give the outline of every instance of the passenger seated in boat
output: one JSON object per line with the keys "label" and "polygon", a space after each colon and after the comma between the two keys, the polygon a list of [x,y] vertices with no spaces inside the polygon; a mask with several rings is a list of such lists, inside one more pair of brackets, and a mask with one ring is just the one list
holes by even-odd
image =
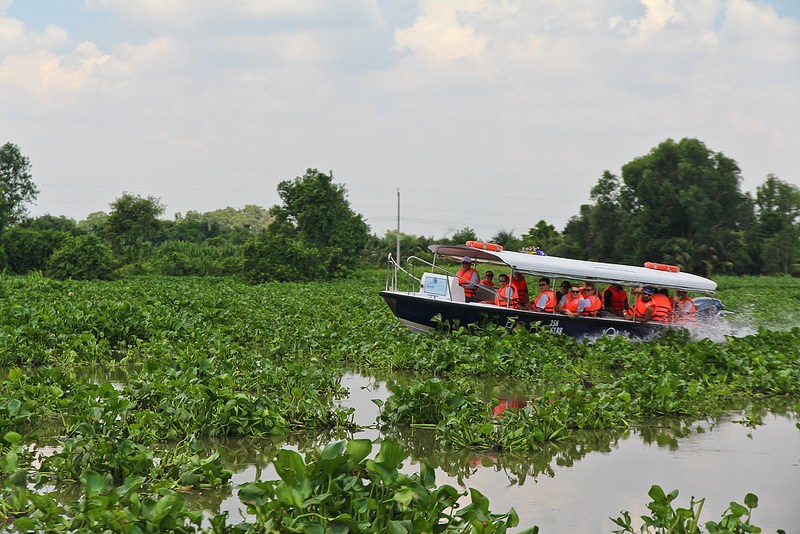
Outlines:
{"label": "passenger seated in boat", "polygon": [[458,284],[464,289],[465,299],[466,302],[479,302],[480,300],[476,295],[480,279],[479,273],[471,265],[473,260],[468,256],[464,256],[461,261],[461,268],[456,274],[458,280]]}
{"label": "passenger seated in boat", "polygon": [[629,309],[626,313],[630,317],[636,322],[646,323],[652,320],[654,321],[665,322],[669,319],[668,315],[665,316],[663,311],[654,299],[655,292],[653,288],[649,287],[645,287],[640,290],[637,290],[638,294],[633,308]]}
{"label": "passenger seated in boat", "polygon": [[673,316],[675,322],[683,324],[695,324],[695,313],[696,309],[693,300],[689,298],[686,290],[677,290],[673,302]]}
{"label": "passenger seated in boat", "polygon": [[604,309],[609,314],[619,316],[624,316],[626,312],[630,307],[627,298],[628,297],[627,293],[621,284],[612,284],[605,289],[603,296]]}
{"label": "passenger seated in boat", "polygon": [[578,305],[577,314],[585,316],[596,316],[602,307],[602,302],[596,293],[596,289],[594,283],[587,281],[581,289],[581,299]]}
{"label": "passenger seated in boat", "polygon": [[579,298],[570,300],[565,304],[563,313],[570,317],[581,316],[596,316],[600,309],[602,304],[599,298],[596,294],[594,283],[590,282],[586,282],[583,286],[579,288]]}
{"label": "passenger seated in boat", "polygon": [[661,288],[654,291],[652,298],[656,305],[656,308],[653,319],[659,321],[668,322],[672,320],[673,316],[673,307],[672,300],[669,295],[668,290],[664,288]]}
{"label": "passenger seated in boat", "polygon": [[507,275],[501,274],[498,278],[500,286],[498,289],[493,303],[497,306],[515,308],[518,306],[514,304],[519,301],[517,290],[513,285],[509,284],[509,279]]}
{"label": "passenger seated in boat", "polygon": [[580,292],[581,288],[578,284],[573,284],[568,292],[561,299],[556,307],[556,312],[569,315],[577,313],[578,306],[580,301]]}
{"label": "passenger seated in boat", "polygon": [[530,299],[528,291],[527,282],[524,276],[518,271],[512,272],[511,285],[517,290],[518,300],[513,307],[521,309],[528,309],[530,305]]}
{"label": "passenger seated in boat", "polygon": [[534,300],[531,305],[534,311],[553,313],[555,310],[557,303],[555,293],[550,288],[550,279],[546,277],[539,278],[539,294]]}
{"label": "passenger seated in boat", "polygon": [[494,274],[492,270],[487,270],[476,291],[476,296],[481,303],[492,303],[495,295],[496,287],[494,280]]}
{"label": "passenger seated in boat", "polygon": [[557,303],[560,303],[563,297],[568,294],[572,285],[570,281],[564,280],[560,286],[560,290],[555,293]]}

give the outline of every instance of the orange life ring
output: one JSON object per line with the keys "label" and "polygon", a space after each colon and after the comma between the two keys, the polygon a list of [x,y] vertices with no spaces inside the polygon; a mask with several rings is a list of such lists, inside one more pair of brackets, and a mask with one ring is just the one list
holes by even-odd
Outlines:
{"label": "orange life ring", "polygon": [[676,273],[680,272],[680,268],[677,266],[665,264],[650,262],[645,262],[644,266],[651,269]]}
{"label": "orange life ring", "polygon": [[473,248],[485,250],[490,251],[501,251],[504,249],[501,245],[493,243],[487,243],[476,241],[467,241],[466,246]]}

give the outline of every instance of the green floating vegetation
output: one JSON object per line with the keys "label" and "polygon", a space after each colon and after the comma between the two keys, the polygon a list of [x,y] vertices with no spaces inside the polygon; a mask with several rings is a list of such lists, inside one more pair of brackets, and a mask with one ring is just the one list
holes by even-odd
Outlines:
{"label": "green floating vegetation", "polygon": [[[612,522],[620,528],[612,532],[617,534],[636,533],[667,534],[677,533],[688,534],[698,534],[704,532],[711,534],[733,534],[760,533],[763,529],[751,523],[752,512],[758,505],[758,496],[749,492],[744,499],[744,506],[732,500],[719,521],[709,521],[704,524],[705,531],[701,525],[700,518],[705,500],[692,497],[688,508],[675,507],[674,502],[679,493],[676,489],[667,494],[659,485],[653,485],[648,493],[652,500],[647,505],[651,515],[641,516],[642,523],[639,528],[635,528],[630,513],[624,510],[618,518],[611,518]],[[779,529],[777,534],[785,534],[784,529]]]}
{"label": "green floating vegetation", "polygon": [[[580,459],[581,431],[602,430],[620,435],[655,418],[683,418],[689,421],[719,415],[736,403],[747,406],[742,421],[756,426],[764,413],[753,407],[759,399],[779,399],[796,412],[800,409],[800,334],[795,305],[778,314],[764,306],[746,307],[737,303],[775,302],[799,282],[792,279],[720,279],[721,297],[731,290],[731,308],[763,326],[755,334],[716,342],[675,331],[646,343],[603,337],[587,343],[537,330],[456,328],[445,334],[413,334],[400,325],[377,295],[384,283],[384,273],[363,270],[354,279],[329,282],[246,284],[234,278],[188,278],[144,277],[104,282],[57,281],[37,276],[0,278],[0,436],[7,436],[2,444],[2,519],[6,525],[13,521],[51,521],[55,530],[70,530],[55,518],[73,518],[76,530],[99,528],[106,515],[124,514],[119,524],[143,531],[199,529],[199,517],[183,500],[185,493],[231,489],[231,474],[216,452],[201,445],[204,439],[283,437],[301,432],[339,441],[355,428],[352,409],[337,405],[346,392],[340,382],[345,369],[368,373],[403,372],[408,381],[389,379],[391,395],[384,403],[378,424],[383,432],[401,442],[406,429],[433,428],[432,456],[447,473],[468,474],[470,458],[499,450],[519,478],[548,468],[509,457],[558,445],[566,462]],[[514,382],[523,395],[514,409],[501,409],[502,390],[483,391],[481,383],[499,379]],[[308,474],[322,453],[313,448],[304,462]],[[75,484],[80,484],[83,497],[67,505]],[[423,474],[415,483],[435,492]],[[331,504],[314,492],[315,506]]]}
{"label": "green floating vegetation", "polygon": [[[64,504],[53,494],[38,494],[28,489],[26,472],[18,468],[17,455],[22,452],[19,442],[20,436],[7,434],[5,440],[10,446],[0,460],[0,471],[4,476],[0,494],[0,523],[18,531],[192,532],[204,531],[225,532],[466,532],[503,533],[519,524],[515,510],[502,514],[491,513],[488,499],[475,489],[462,492],[448,485],[436,486],[434,469],[422,462],[417,475],[401,472],[406,455],[400,445],[390,440],[383,440],[374,459],[368,459],[374,447],[370,440],[338,441],[313,450],[304,457],[290,449],[279,449],[273,463],[280,479],[246,484],[239,491],[240,498],[255,519],[232,524],[227,512],[208,518],[206,523],[201,513],[189,509],[182,494],[163,482],[147,485],[144,477],[132,473],[118,483],[93,470],[84,470],[80,476],[81,496]],[[468,495],[471,502],[461,507],[461,500]],[[522,532],[537,533],[537,527]]]}

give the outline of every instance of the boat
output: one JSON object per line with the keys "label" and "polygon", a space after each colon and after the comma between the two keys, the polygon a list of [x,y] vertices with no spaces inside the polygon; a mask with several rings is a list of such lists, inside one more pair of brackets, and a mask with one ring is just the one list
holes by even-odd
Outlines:
{"label": "boat", "polygon": [[[518,325],[543,328],[553,333],[581,338],[602,336],[624,336],[635,339],[649,339],[671,328],[683,328],[687,325],[657,321],[635,322],[629,318],[602,313],[597,316],[576,316],[503,307],[481,302],[466,302],[464,291],[448,262],[460,263],[466,255],[475,263],[495,266],[531,277],[549,277],[554,284],[558,281],[594,282],[600,295],[606,284],[618,284],[628,288],[647,287],[686,291],[694,294],[713,294],[717,286],[714,281],[661,264],[654,264],[644,267],[588,261],[550,256],[538,251],[506,251],[499,247],[479,247],[472,245],[429,245],[433,262],[412,255],[404,268],[389,254],[386,286],[380,295],[400,322],[415,332],[425,332],[455,325],[492,324],[512,328]],[[717,313],[724,306],[714,297],[701,297],[704,309],[697,309],[697,318]],[[531,289],[531,299],[535,298],[536,291]]]}

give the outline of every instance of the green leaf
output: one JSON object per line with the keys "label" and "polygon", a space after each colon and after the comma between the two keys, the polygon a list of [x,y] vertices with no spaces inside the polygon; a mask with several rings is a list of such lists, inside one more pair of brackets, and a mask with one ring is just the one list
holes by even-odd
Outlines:
{"label": "green leaf", "polygon": [[730,502],[730,509],[733,514],[739,517],[748,514],[748,509],[741,505],[735,502]]}
{"label": "green leaf", "polygon": [[11,399],[7,404],[7,408],[9,416],[16,416],[19,414],[22,404],[18,399]]}
{"label": "green leaf", "polygon": [[339,441],[337,442],[331,443],[325,446],[323,450],[321,455],[321,459],[331,459],[335,457],[339,456],[344,452],[345,448],[345,441]]}
{"label": "green leaf", "polygon": [[106,482],[103,476],[92,470],[85,470],[80,477],[80,479],[83,484],[86,495],[89,498],[102,494],[106,488]]}
{"label": "green leaf", "polygon": [[306,476],[306,466],[300,454],[290,449],[280,449],[276,455],[276,459],[273,463],[280,478],[285,481],[291,484],[300,477]]}
{"label": "green leaf", "polygon": [[414,531],[411,530],[412,526],[409,521],[397,521],[393,520],[389,522],[388,529],[389,534],[407,534]]}
{"label": "green leaf", "polygon": [[474,507],[487,515],[489,514],[489,500],[480,492],[474,488],[470,488],[470,493],[473,505],[476,506]]}
{"label": "green leaf", "polygon": [[427,488],[433,488],[435,485],[435,471],[427,462],[423,461],[420,464],[420,479],[423,486]]}
{"label": "green leaf", "polygon": [[27,484],[27,471],[24,469],[18,469],[10,478],[11,484],[18,487],[25,487]]}
{"label": "green leaf", "polygon": [[381,442],[380,451],[376,457],[376,461],[385,464],[391,468],[398,469],[402,466],[402,461],[406,458],[401,446],[397,442],[390,440],[385,440]]}
{"label": "green leaf", "polygon": [[13,450],[9,450],[6,454],[0,461],[0,467],[4,473],[9,474],[16,472],[18,463],[18,454]]}
{"label": "green leaf", "polygon": [[14,445],[18,443],[22,440],[22,436],[18,433],[13,431],[8,431],[4,436],[4,440],[12,445]]}
{"label": "green leaf", "polygon": [[744,501],[746,506],[751,509],[754,509],[758,507],[758,498],[755,494],[751,493],[748,493],[745,497]]}
{"label": "green leaf", "polygon": [[413,501],[417,494],[411,487],[404,487],[395,493],[393,498],[400,506],[400,510],[403,511],[409,508],[409,504]]}
{"label": "green leaf", "polygon": [[276,488],[275,492],[278,499],[285,504],[296,507],[298,509],[304,509],[306,499],[312,494],[312,488],[310,480],[305,477],[301,477],[291,484],[282,481]]}
{"label": "green leaf", "polygon": [[368,439],[354,439],[347,442],[346,448],[351,460],[355,463],[358,464],[372,452],[372,442]]}
{"label": "green leaf", "polygon": [[251,483],[241,486],[238,493],[240,500],[246,504],[251,504],[257,507],[262,506],[270,500],[272,493],[267,491],[267,488],[271,488],[271,483],[266,483],[262,484],[256,483]]}
{"label": "green leaf", "polygon": [[667,502],[666,496],[662,488],[658,485],[652,485],[647,495],[656,503],[661,504]]}
{"label": "green leaf", "polygon": [[123,484],[116,489],[116,492],[121,495],[125,495],[132,491],[138,490],[145,482],[145,478],[141,476],[129,476],[124,480]]}
{"label": "green leaf", "polygon": [[13,522],[13,525],[16,531],[21,532],[27,532],[36,531],[38,526],[34,521],[27,517],[20,517]]}

